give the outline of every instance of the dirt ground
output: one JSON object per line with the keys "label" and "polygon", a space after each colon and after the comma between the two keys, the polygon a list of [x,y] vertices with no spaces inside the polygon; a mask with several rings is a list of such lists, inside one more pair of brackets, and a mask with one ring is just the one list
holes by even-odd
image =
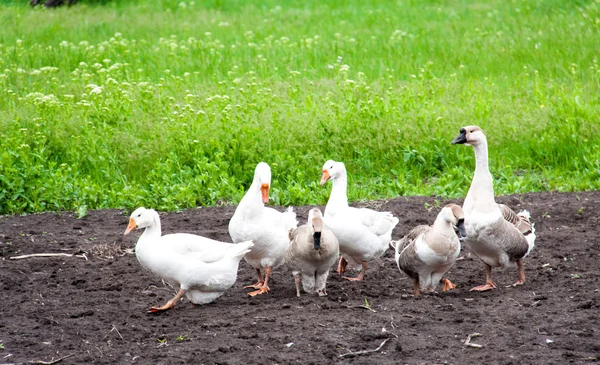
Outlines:
{"label": "dirt ground", "polygon": [[[123,237],[129,213],[117,210],[90,211],[87,217],[77,220],[72,213],[0,217],[0,345],[0,364],[60,360],[59,364],[252,364],[556,364],[597,362],[600,357],[599,226],[600,192],[577,193],[539,193],[498,198],[514,209],[529,208],[538,233],[535,249],[525,262],[527,281],[523,287],[505,288],[516,279],[516,270],[494,270],[494,277],[501,289],[483,293],[468,292],[471,287],[484,283],[483,263],[464,254],[448,275],[458,287],[453,292],[413,297],[410,280],[396,268],[391,249],[379,262],[371,263],[364,282],[349,282],[332,273],[328,282],[328,298],[305,295],[296,299],[292,274],[284,268],[274,271],[270,294],[249,298],[244,285],[255,283],[254,270],[242,260],[236,285],[213,303],[198,307],[184,299],[175,310],[157,315],[145,313],[150,306],[164,303],[175,291],[141,268],[132,251],[140,232]],[[188,232],[229,241],[227,226],[235,207],[198,208],[162,216],[163,233]],[[417,224],[431,223],[445,201],[429,197],[411,197],[356,204],[392,212],[401,219],[392,236],[399,238]],[[88,260],[81,256],[9,260],[15,256],[35,253],[84,253]],[[297,207],[300,222],[304,224],[309,207]],[[351,352],[376,349],[385,341],[380,350],[356,356],[343,356]],[[470,341],[482,347],[464,346],[467,335],[481,333]]]}

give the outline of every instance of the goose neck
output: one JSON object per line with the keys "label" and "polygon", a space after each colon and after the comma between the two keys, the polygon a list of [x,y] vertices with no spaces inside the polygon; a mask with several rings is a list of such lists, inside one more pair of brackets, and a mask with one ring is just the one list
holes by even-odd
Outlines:
{"label": "goose neck", "polygon": [[146,227],[139,240],[142,241],[148,241],[152,239],[158,238],[162,236],[160,219],[158,213],[154,213],[153,218],[152,224]]}
{"label": "goose neck", "polygon": [[262,195],[260,189],[260,184],[259,180],[255,178],[252,183],[250,187],[240,202],[240,206],[246,207],[251,209],[260,208],[264,207],[264,203],[262,201]]}
{"label": "goose neck", "polygon": [[333,179],[332,184],[332,188],[329,200],[335,202],[335,204],[348,206],[347,191],[347,176],[344,172],[337,177]]}
{"label": "goose neck", "polygon": [[489,165],[488,150],[487,143],[485,140],[480,143],[474,146],[475,157],[476,165],[475,172],[476,176],[479,172],[480,175],[485,173],[489,174]]}
{"label": "goose neck", "polygon": [[489,169],[487,141],[483,140],[478,144],[474,146],[476,164],[475,171],[471,185],[463,206],[466,214],[470,214],[475,210],[479,212],[486,212],[497,209],[495,204],[493,183],[493,179]]}

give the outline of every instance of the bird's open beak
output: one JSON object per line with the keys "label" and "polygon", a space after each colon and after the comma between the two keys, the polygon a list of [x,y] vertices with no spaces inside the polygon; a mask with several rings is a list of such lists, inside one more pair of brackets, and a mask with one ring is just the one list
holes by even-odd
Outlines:
{"label": "bird's open beak", "polygon": [[262,184],[261,189],[260,187],[262,198],[262,202],[265,204],[267,204],[269,199],[269,185],[265,183],[266,184]]}
{"label": "bird's open beak", "polygon": [[324,185],[331,177],[328,171],[324,169],[323,171],[322,169],[322,177],[320,183],[320,185]]}
{"label": "bird's open beak", "polygon": [[128,226],[125,232],[124,231],[124,235],[126,235],[137,228],[137,225],[134,219],[135,218],[130,217]]}

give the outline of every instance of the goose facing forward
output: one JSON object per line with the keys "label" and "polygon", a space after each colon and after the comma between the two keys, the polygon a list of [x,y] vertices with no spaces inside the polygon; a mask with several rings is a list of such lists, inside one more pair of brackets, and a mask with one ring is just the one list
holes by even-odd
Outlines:
{"label": "goose facing forward", "polygon": [[[257,284],[246,286],[257,290],[247,293],[252,296],[269,292],[268,281],[272,270],[277,268],[285,262],[285,252],[289,244],[289,231],[297,227],[296,215],[290,206],[284,213],[265,206],[269,198],[269,191],[271,184],[271,170],[268,164],[261,162],[256,166],[252,184],[242,199],[229,223],[229,233],[234,243],[251,240],[255,243],[253,249],[245,255],[245,260],[255,268],[258,278]],[[264,269],[264,278],[260,272]]]}
{"label": "goose facing forward", "polygon": [[516,265],[518,270],[518,279],[512,286],[525,284],[525,274],[523,264],[523,260],[533,248],[536,236],[534,227],[530,220],[530,213],[525,210],[517,214],[505,205],[499,205],[495,201],[492,175],[489,170],[488,159],[488,149],[486,136],[480,127],[474,126],[468,126],[460,129],[459,135],[453,140],[451,144],[464,144],[474,147],[476,165],[472,182],[463,205],[463,210],[465,214],[465,227],[467,235],[465,241],[471,249],[485,263],[486,284],[475,287],[470,290],[484,291],[496,288],[491,276],[492,267],[504,267]]}
{"label": "goose facing forward", "polygon": [[160,217],[155,210],[140,207],[131,214],[125,235],[136,229],[145,229],[143,233],[138,240],[135,249],[136,257],[142,266],[170,284],[179,289],[176,295],[163,306],[150,308],[148,312],[158,312],[172,308],[185,295],[193,304],[203,304],[211,302],[220,296],[236,282],[239,262],[254,244],[250,241],[235,244],[222,242],[196,235],[184,233],[161,235]]}
{"label": "goose facing forward", "polygon": [[416,227],[400,240],[390,244],[395,248],[395,258],[399,268],[413,279],[414,296],[418,296],[423,291],[434,291],[439,283],[443,284],[442,292],[445,292],[456,287],[451,281],[443,277],[454,264],[460,252],[461,246],[455,231],[455,226],[462,237],[466,235],[464,228],[464,214],[460,206],[453,204],[448,204],[441,210],[432,226],[422,225]]}
{"label": "goose facing forward", "polygon": [[320,296],[327,295],[325,287],[330,268],[337,260],[339,256],[339,244],[337,239],[333,233],[323,222],[323,217],[321,211],[317,208],[312,208],[309,212],[307,223],[289,232],[291,242],[286,252],[286,262],[292,273],[295,278],[296,294],[300,298],[300,281],[305,292],[310,293],[316,293]]}
{"label": "goose facing forward", "polygon": [[393,229],[400,221],[389,212],[380,212],[366,208],[356,208],[348,206],[347,189],[347,173],[344,163],[329,160],[323,165],[322,172],[321,185],[325,184],[328,180],[332,180],[332,190],[324,213],[324,223],[333,231],[339,242],[341,255],[338,266],[338,273],[344,274],[347,262],[354,267],[363,266],[357,278],[343,277],[349,280],[363,280],[369,260],[381,257],[389,246]]}

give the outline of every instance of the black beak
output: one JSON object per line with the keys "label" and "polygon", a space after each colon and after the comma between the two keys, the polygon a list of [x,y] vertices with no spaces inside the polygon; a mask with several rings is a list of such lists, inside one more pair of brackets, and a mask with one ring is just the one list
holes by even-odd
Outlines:
{"label": "black beak", "polygon": [[316,232],[313,234],[314,244],[314,248],[315,250],[319,250],[320,248],[321,232]]}
{"label": "black beak", "polygon": [[468,236],[467,235],[464,225],[464,219],[459,219],[457,224],[456,226],[457,234],[460,240]]}
{"label": "black beak", "polygon": [[460,129],[460,134],[450,143],[453,144],[463,144],[467,142],[466,134],[466,130],[463,128]]}

